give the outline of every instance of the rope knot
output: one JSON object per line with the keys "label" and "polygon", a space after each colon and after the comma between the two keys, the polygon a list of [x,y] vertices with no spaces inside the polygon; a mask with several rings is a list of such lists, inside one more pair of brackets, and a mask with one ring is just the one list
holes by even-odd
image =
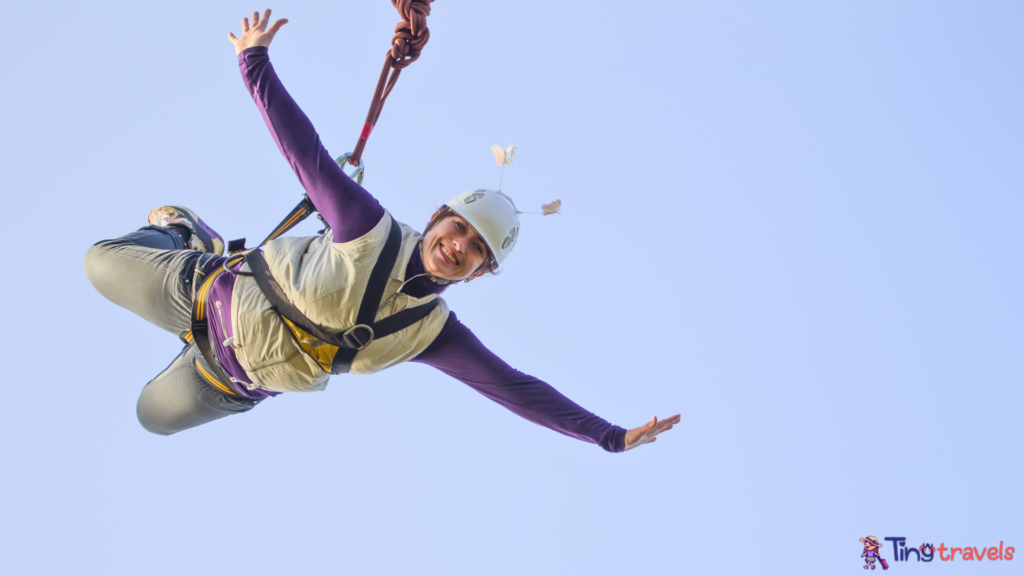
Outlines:
{"label": "rope knot", "polygon": [[355,147],[347,160],[350,165],[359,166],[362,153],[369,135],[376,124],[385,101],[393,88],[402,70],[417,59],[429,39],[429,31],[425,21],[430,12],[430,4],[435,0],[390,0],[403,20],[396,26],[391,48],[387,54],[363,129]]}
{"label": "rope knot", "polygon": [[395,28],[390,55],[392,59],[391,67],[397,70],[403,69],[416,60],[429,40],[429,30],[426,24],[426,19],[430,12],[430,4],[435,0],[391,0],[393,5],[398,11],[403,20]]}

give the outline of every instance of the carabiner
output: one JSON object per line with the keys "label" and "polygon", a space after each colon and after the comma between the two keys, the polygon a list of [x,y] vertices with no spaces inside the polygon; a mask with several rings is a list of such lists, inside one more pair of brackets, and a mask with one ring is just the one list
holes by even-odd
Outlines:
{"label": "carabiner", "polygon": [[[360,162],[353,172],[350,176],[357,184],[361,185],[363,181],[365,164],[365,160],[360,158]],[[347,152],[340,156],[335,160],[338,165],[344,169],[352,153],[351,152]]]}

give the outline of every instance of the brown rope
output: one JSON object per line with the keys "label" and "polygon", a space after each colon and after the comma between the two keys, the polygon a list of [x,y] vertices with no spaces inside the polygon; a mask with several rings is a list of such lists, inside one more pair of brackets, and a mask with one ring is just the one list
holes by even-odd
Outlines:
{"label": "brown rope", "polygon": [[402,70],[416,60],[429,39],[429,31],[425,21],[430,12],[430,4],[435,0],[390,0],[398,11],[403,21],[396,25],[391,48],[387,54],[361,134],[353,152],[347,161],[354,166],[358,166],[365,144],[377,121],[386,99],[393,88]]}

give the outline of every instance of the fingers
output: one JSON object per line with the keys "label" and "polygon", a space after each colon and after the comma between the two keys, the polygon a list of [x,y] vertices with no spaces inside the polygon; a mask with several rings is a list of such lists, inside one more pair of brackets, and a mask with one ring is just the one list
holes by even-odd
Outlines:
{"label": "fingers", "polygon": [[238,39],[233,33],[229,32],[227,35],[229,40],[233,42],[233,43],[237,41]]}
{"label": "fingers", "polygon": [[288,23],[288,19],[280,19],[276,21],[271,25],[267,33],[273,38],[281,27]]}
{"label": "fingers", "polygon": [[672,424],[664,424],[657,427],[652,430],[655,435],[664,433],[664,431],[669,431],[675,426]]}
{"label": "fingers", "polygon": [[243,33],[248,33],[250,29],[254,31],[267,32],[272,36],[289,20],[281,19],[274,23],[268,30],[268,26],[272,10],[266,9],[262,16],[256,11],[252,12],[251,23],[251,29],[248,17],[243,19]]}
{"label": "fingers", "polygon": [[257,11],[253,13],[253,27],[261,31],[265,31],[269,22],[271,11],[270,9],[266,9],[263,14],[262,19]]}
{"label": "fingers", "polygon": [[681,415],[677,414],[664,420],[660,420],[655,416],[645,424],[637,428],[627,431],[625,449],[627,450],[656,441],[656,436],[673,428],[673,426],[681,421]]}
{"label": "fingers", "polygon": [[676,415],[667,419],[659,421],[656,427],[655,426],[656,433],[667,430],[677,424],[681,421],[681,415]]}
{"label": "fingers", "polygon": [[659,421],[646,435],[650,435],[650,439],[647,443],[653,442],[656,438],[656,436],[664,432],[671,430],[675,425],[681,421],[681,415],[676,415],[667,419]]}

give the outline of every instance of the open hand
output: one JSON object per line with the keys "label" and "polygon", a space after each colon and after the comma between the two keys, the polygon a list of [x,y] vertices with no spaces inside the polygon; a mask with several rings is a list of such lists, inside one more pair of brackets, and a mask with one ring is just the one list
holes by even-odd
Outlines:
{"label": "open hand", "polygon": [[243,18],[242,25],[243,34],[241,38],[236,37],[233,33],[228,32],[228,38],[235,45],[236,55],[247,48],[258,46],[268,47],[279,29],[289,21],[285,19],[279,19],[268,28],[271,9],[266,9],[261,19],[257,11],[253,13],[251,28],[248,18]]}
{"label": "open hand", "polygon": [[681,415],[676,415],[660,421],[655,417],[645,425],[627,431],[625,438],[625,450],[629,450],[645,444],[656,442],[656,436],[661,433],[671,429],[675,424],[679,423],[681,419]]}

